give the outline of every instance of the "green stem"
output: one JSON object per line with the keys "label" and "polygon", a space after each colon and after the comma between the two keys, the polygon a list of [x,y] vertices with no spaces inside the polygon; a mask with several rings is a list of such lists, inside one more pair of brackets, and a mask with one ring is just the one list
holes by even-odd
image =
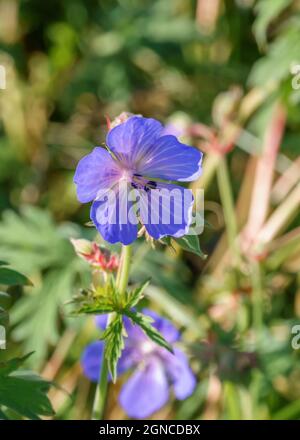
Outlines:
{"label": "green stem", "polygon": [[260,336],[263,324],[263,295],[262,278],[261,267],[259,262],[254,262],[252,266],[252,295],[253,317],[253,326],[255,330],[256,336],[256,342],[258,343],[260,339]]}
{"label": "green stem", "polygon": [[235,214],[235,208],[234,201],[228,170],[226,158],[224,155],[220,160],[217,172],[219,190],[224,213],[224,216],[230,249],[235,252],[235,256],[239,258],[239,250],[236,241],[238,231],[236,219]]}
{"label": "green stem", "polygon": [[107,393],[108,383],[108,369],[106,359],[105,361],[104,352],[102,355],[102,360],[99,381],[96,390],[93,408],[92,415],[92,420],[103,420],[105,410]]}
{"label": "green stem", "polygon": [[[108,384],[108,369],[107,362],[103,353],[102,361],[101,364],[100,375],[96,391],[93,408],[92,415],[92,420],[99,420],[103,419],[106,405]],[[117,275],[116,286],[120,295],[124,294],[126,290],[128,282],[130,269],[130,264],[131,260],[132,250],[131,246],[123,246],[122,251],[121,263]],[[109,323],[111,318],[111,314],[108,317],[107,326]]]}
{"label": "green stem", "polygon": [[128,246],[123,246],[122,251],[122,253],[120,271],[118,275],[117,282],[117,288],[120,295],[124,294],[127,288],[128,281],[130,268],[131,258],[132,252],[132,248],[129,244]]}

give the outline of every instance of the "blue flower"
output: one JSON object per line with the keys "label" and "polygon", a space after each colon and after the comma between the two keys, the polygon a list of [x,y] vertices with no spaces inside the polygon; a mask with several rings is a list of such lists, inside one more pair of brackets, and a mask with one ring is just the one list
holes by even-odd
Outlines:
{"label": "blue flower", "polygon": [[[196,379],[189,365],[188,360],[184,352],[175,347],[173,354],[153,343],[142,331],[138,326],[131,324],[129,320],[125,317],[124,322],[128,336],[125,341],[125,347],[118,364],[118,370],[120,374],[132,368],[133,373],[124,384],[119,395],[119,401],[122,407],[131,418],[146,418],[157,411],[168,402],[171,387],[178,399],[183,400],[192,394],[196,384]],[[84,373],[91,381],[98,382],[99,374],[104,345],[100,340],[87,346],[83,354],[81,361]],[[155,320],[153,324],[169,343],[173,344],[179,340],[180,334],[170,321],[160,317],[155,313],[149,310],[142,311]],[[106,319],[103,315],[95,318],[99,328],[104,330]]]}
{"label": "blue flower", "polygon": [[[192,217],[193,198],[191,191],[168,181],[187,182],[197,179],[201,174],[202,153],[196,149],[179,142],[175,136],[169,135],[164,135],[164,128],[158,121],[138,116],[134,116],[109,131],[106,140],[107,149],[97,147],[89,154],[81,159],[77,167],[74,180],[77,186],[77,195],[80,202],[84,203],[93,201],[91,209],[91,218],[97,229],[106,241],[113,243],[120,242],[126,245],[130,244],[137,238],[138,230],[138,221],[144,224],[148,234],[155,239],[159,239],[165,236],[181,237],[187,233]],[[139,208],[135,208],[138,200]],[[110,197],[113,192],[114,198]]]}

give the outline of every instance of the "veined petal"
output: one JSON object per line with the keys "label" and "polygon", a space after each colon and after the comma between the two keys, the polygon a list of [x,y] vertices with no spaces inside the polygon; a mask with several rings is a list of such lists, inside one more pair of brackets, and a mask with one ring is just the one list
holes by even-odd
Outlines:
{"label": "veined petal", "polygon": [[179,142],[175,136],[171,135],[165,135],[156,140],[151,149],[147,150],[139,164],[137,170],[141,175],[153,178],[157,178],[165,180],[186,181],[192,181],[198,178],[202,172],[202,165],[203,153],[195,148]]}
{"label": "veined petal", "polygon": [[123,408],[130,417],[140,419],[148,417],[165,405],[169,397],[168,383],[164,368],[161,361],[154,358],[142,369],[138,369],[128,380],[123,386],[119,397],[120,403]]}
{"label": "veined petal", "polygon": [[157,183],[156,188],[147,191],[143,190],[140,191],[141,196],[140,203],[140,214],[142,221],[149,235],[155,239],[159,239],[165,236],[181,237],[187,233],[192,219],[192,210],[194,199],[191,191],[180,186],[171,184]]}
{"label": "veined petal", "polygon": [[115,127],[107,133],[106,143],[109,148],[121,162],[134,170],[153,147],[156,141],[159,137],[163,129],[162,124],[154,119],[135,116],[130,118],[125,122]]}
{"label": "veined petal", "polygon": [[132,190],[126,182],[122,182],[113,188],[115,189],[102,194],[103,197],[98,194],[97,200],[92,204],[90,216],[97,229],[104,239],[109,242],[112,243],[120,242],[125,245],[131,244],[137,237],[137,219],[134,213],[134,208],[133,203],[129,198]]}
{"label": "veined petal", "polygon": [[83,157],[79,162],[77,166],[74,178],[74,181],[77,186],[77,196],[80,202],[85,203],[95,199],[99,190],[103,189],[107,189],[114,185],[114,183],[118,181],[121,172],[117,163],[106,149],[99,147],[95,147],[91,153]]}
{"label": "veined petal", "polygon": [[177,399],[183,400],[190,396],[194,390],[196,385],[196,379],[194,374],[188,363],[188,359],[185,353],[177,348],[174,349],[174,355],[164,351],[163,355],[165,360],[165,366],[169,377],[173,385],[174,393]]}

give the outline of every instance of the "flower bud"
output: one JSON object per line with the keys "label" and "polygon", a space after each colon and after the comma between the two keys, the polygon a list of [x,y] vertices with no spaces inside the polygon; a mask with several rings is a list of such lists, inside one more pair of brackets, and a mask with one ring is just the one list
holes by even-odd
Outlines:
{"label": "flower bud", "polygon": [[79,256],[90,264],[93,268],[107,272],[112,272],[118,269],[119,265],[119,259],[117,255],[111,253],[110,251],[103,247],[99,246],[96,242],[92,242],[84,239],[71,239],[71,242],[74,247],[76,253]]}

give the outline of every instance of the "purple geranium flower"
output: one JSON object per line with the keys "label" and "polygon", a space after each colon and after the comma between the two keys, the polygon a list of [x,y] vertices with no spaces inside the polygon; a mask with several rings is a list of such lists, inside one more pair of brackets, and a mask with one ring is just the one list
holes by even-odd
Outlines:
{"label": "purple geranium flower", "polygon": [[[77,167],[74,180],[77,186],[77,193],[79,201],[83,203],[93,201],[91,212],[91,218],[97,229],[106,241],[113,243],[120,242],[126,245],[130,244],[137,238],[138,228],[138,221],[144,224],[149,235],[156,239],[168,236],[180,237],[187,233],[192,219],[192,211],[193,199],[191,191],[168,181],[188,182],[197,179],[201,173],[202,153],[196,149],[179,142],[175,136],[169,135],[164,135],[164,128],[158,121],[138,116],[134,116],[110,130],[107,135],[106,142],[108,149],[97,147],[89,154],[81,159]],[[138,209],[133,209],[138,199],[139,205]],[[114,197],[112,202],[112,192]]]}
{"label": "purple geranium flower", "polygon": [[[192,394],[196,384],[195,376],[189,366],[187,356],[179,349],[174,347],[174,355],[160,347],[149,339],[138,326],[131,324],[128,318],[124,318],[124,322],[128,336],[125,341],[125,348],[117,366],[119,374],[129,369],[134,369],[133,373],[122,387],[119,397],[120,404],[129,416],[133,418],[146,418],[166,404],[169,398],[169,391],[171,386],[177,399],[183,400]],[[99,374],[104,345],[100,340],[87,346],[83,354],[81,361],[84,373],[91,381],[98,382]],[[180,334],[170,321],[160,317],[149,309],[142,312],[156,320],[153,324],[169,343],[174,343],[179,340]],[[106,316],[96,316],[96,322],[99,328],[105,329]]]}

